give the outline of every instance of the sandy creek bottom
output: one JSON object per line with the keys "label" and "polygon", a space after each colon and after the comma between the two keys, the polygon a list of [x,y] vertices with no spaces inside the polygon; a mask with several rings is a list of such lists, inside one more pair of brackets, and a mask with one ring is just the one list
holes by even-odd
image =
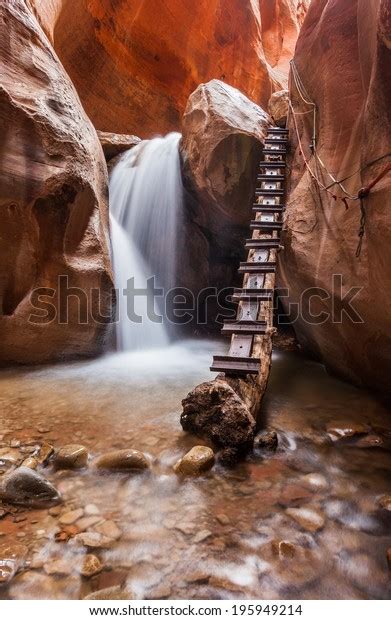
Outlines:
{"label": "sandy creek bottom", "polygon": [[[327,375],[323,367],[295,353],[275,352],[271,377],[263,408],[263,425],[278,430],[281,448],[269,457],[256,453],[232,470],[218,465],[203,478],[180,481],[171,467],[192,445],[202,442],[184,434],[179,424],[180,401],[195,384],[211,378],[208,368],[212,353],[224,345],[210,341],[189,341],[161,351],[119,354],[92,361],[37,369],[7,370],[0,373],[0,447],[9,446],[10,440],[48,442],[57,447],[67,443],[83,443],[93,456],[115,448],[133,447],[146,452],[154,459],[152,472],[135,475],[114,474],[96,475],[89,469],[78,472],[55,472],[49,467],[42,471],[64,495],[63,512],[94,504],[102,519],[114,521],[122,533],[111,548],[94,550],[105,567],[101,573],[89,579],[79,576],[78,567],[86,550],[69,542],[55,542],[54,537],[59,530],[58,518],[45,509],[23,510],[0,519],[0,544],[18,542],[28,547],[28,564],[6,585],[0,587],[0,598],[31,599],[56,598],[76,599],[102,588],[121,585],[138,598],[200,599],[205,598],[354,598],[389,598],[391,587],[386,555],[391,543],[391,512],[378,507],[378,497],[391,492],[391,454],[388,441],[383,447],[367,448],[329,442],[325,429],[333,421],[364,423],[380,429],[389,437],[391,422],[388,411],[371,396]],[[288,513],[293,507],[314,510],[324,518],[324,524],[316,533],[298,523]],[[59,557],[69,566],[68,575],[49,574],[51,563]],[[282,540],[294,544],[293,557],[277,554],[275,544]],[[322,485],[312,488],[305,475],[321,474]]]}

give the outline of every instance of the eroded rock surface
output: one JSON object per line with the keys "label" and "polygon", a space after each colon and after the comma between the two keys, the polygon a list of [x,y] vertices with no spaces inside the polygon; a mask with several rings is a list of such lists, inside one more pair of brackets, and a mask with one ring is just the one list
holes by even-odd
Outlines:
{"label": "eroded rock surface", "polygon": [[[290,289],[286,303],[301,303],[304,291],[316,286],[315,296],[308,308],[308,298],[294,326],[301,345],[324,361],[332,371],[356,383],[389,393],[391,368],[391,297],[384,293],[391,288],[390,260],[391,224],[389,209],[391,193],[391,178],[390,173],[381,180],[365,200],[367,215],[361,256],[356,258],[360,220],[359,201],[348,201],[349,208],[340,200],[335,201],[333,196],[344,197],[344,193],[314,158],[309,147],[313,131],[312,108],[305,105],[293,86],[294,109],[302,116],[290,117],[290,137],[293,154],[291,184],[286,213],[286,231],[283,241],[285,251],[280,254],[278,280],[280,286]],[[319,155],[326,167],[336,179],[345,179],[343,186],[352,195],[375,178],[391,160],[389,156],[357,173],[363,167],[391,151],[391,11],[387,0],[369,3],[365,0],[350,3],[313,0],[297,43],[295,62],[301,79],[310,97],[317,104],[317,142]],[[301,155],[296,134],[294,119],[309,163],[324,185],[330,186],[331,195],[321,191],[312,180]],[[351,299],[354,314],[346,302]]]}
{"label": "eroded rock surface", "polygon": [[138,144],[142,140],[136,136],[132,135],[111,133],[98,130],[97,133],[99,140],[102,146],[106,161],[110,161],[116,156]]}
{"label": "eroded rock surface", "polygon": [[33,0],[47,33],[53,41],[55,49],[75,85],[88,115],[99,130],[148,136],[157,132],[164,133],[180,127],[180,122],[189,94],[201,83],[217,77],[242,90],[249,97],[265,106],[272,92],[287,86],[288,60],[292,57],[297,37],[309,0],[270,0],[260,3],[249,0],[202,0],[189,6],[181,0],[147,0],[141,3],[100,0],[53,0],[49,3]]}
{"label": "eroded rock surface", "polygon": [[[76,356],[92,355],[101,351],[107,334],[107,324],[98,321],[98,297],[91,291],[100,291],[100,315],[110,315],[112,288],[108,241],[107,178],[106,166],[95,130],[83,110],[75,90],[29,4],[20,0],[15,0],[1,5],[1,34],[2,82],[0,116],[2,147],[0,158],[1,182],[0,267],[0,363],[36,363]],[[67,290],[74,288],[83,299],[80,313],[78,297],[74,297],[67,302]],[[38,289],[44,296],[45,304],[31,294]],[[59,293],[59,277],[63,279]]]}

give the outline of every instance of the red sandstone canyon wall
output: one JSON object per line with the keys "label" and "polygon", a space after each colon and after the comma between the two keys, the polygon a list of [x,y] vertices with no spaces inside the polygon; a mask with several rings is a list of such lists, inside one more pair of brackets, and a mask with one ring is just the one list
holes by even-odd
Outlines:
{"label": "red sandstone canyon wall", "polygon": [[42,23],[53,42],[55,49],[74,84],[86,111],[96,128],[105,131],[134,134],[144,137],[179,129],[182,116],[189,96],[200,83],[216,78],[238,88],[251,99],[266,108],[271,93],[286,86],[289,61],[293,54],[298,32],[310,0],[200,0],[194,3],[183,0],[125,0],[114,2],[107,0],[33,0]]}
{"label": "red sandstone canyon wall", "polygon": [[[285,251],[280,254],[279,284],[290,290],[289,302],[299,303],[303,291],[309,287],[319,287],[326,293],[312,301],[312,314],[326,313],[330,317],[323,321],[323,314],[311,324],[302,317],[294,325],[301,344],[322,358],[331,370],[357,383],[389,391],[391,368],[391,299],[389,293],[391,286],[390,256],[391,238],[391,173],[384,177],[365,200],[367,219],[361,256],[356,258],[360,212],[358,201],[348,201],[348,207],[322,190],[312,181],[299,150],[294,123],[291,116],[290,135],[292,145],[291,184],[286,216]],[[350,175],[371,161],[391,151],[391,3],[387,0],[352,0],[348,2],[331,0],[313,0],[298,40],[294,61],[308,93],[317,106],[317,142],[320,157],[328,169],[339,179]],[[312,130],[312,113],[295,117],[305,153],[310,165],[325,185],[333,182],[311,154],[309,147]],[[345,188],[353,194],[376,177],[391,160],[389,156],[345,181]],[[352,302],[363,323],[353,323],[345,316],[338,322],[344,297],[351,287],[363,287]],[[301,100],[294,85],[291,93],[297,113],[308,112],[309,108]],[[343,281],[342,289],[332,287],[332,274],[341,274]],[[345,194],[334,185],[331,192],[340,197]]]}
{"label": "red sandstone canyon wall", "polygon": [[64,304],[63,322],[52,316],[45,318],[49,306],[38,312],[31,304],[32,290],[45,287],[45,296],[40,300],[54,304],[55,312],[59,310],[58,276],[68,277],[68,287],[77,287],[89,295],[94,288],[101,292],[100,312],[107,315],[110,311],[112,287],[108,233],[107,172],[102,150],[95,131],[84,111],[74,88],[28,3],[22,0],[8,0],[2,3],[0,14],[0,53],[2,82],[0,92],[0,128],[1,136],[0,169],[1,180],[0,191],[0,363],[35,363],[81,355],[92,355],[102,351],[108,327],[91,319],[92,310],[98,315],[97,299],[89,304],[87,317],[82,313],[80,322],[77,299],[70,300],[68,315]]}

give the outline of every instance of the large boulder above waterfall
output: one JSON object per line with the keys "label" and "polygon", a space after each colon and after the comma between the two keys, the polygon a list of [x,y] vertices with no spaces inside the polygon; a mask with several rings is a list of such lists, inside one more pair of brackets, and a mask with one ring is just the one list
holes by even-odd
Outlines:
{"label": "large boulder above waterfall", "polygon": [[[108,233],[107,180],[106,166],[95,130],[85,114],[71,82],[59,61],[29,4],[21,0],[15,0],[1,5],[1,30],[2,79],[0,120],[2,141],[0,160],[2,180],[0,193],[1,207],[0,235],[1,239],[0,318],[0,363],[25,363],[42,362],[74,356],[95,354],[101,350],[107,331],[104,317],[110,314],[112,287]],[[59,293],[59,276],[64,280]],[[35,303],[31,295],[35,291]]]}
{"label": "large boulder above waterfall", "polygon": [[[324,185],[331,185],[331,178],[313,156],[310,149],[313,127],[313,119],[293,82],[292,87],[293,106],[300,116],[291,117],[290,132],[292,154],[290,188],[286,212],[286,233],[283,239],[284,250],[279,257],[278,284],[290,293],[285,302],[302,308],[293,325],[300,344],[325,362],[330,370],[359,384],[369,386],[385,392],[390,392],[391,356],[391,287],[390,255],[391,241],[391,220],[389,210],[391,195],[391,173],[384,177],[364,200],[367,215],[361,255],[356,258],[360,220],[360,201],[348,201],[348,209],[340,199],[346,194],[336,185],[331,186],[331,194],[321,191],[311,178],[301,155],[296,134],[296,125],[310,165],[316,171]],[[391,13],[388,1],[326,2],[322,0],[313,0],[298,40],[295,56],[297,71],[308,94],[317,106],[317,137],[319,155],[327,169],[338,179],[345,178],[344,187],[352,195],[379,175],[390,160],[389,156],[367,166],[391,150]],[[314,295],[309,306],[311,290]]]}
{"label": "large boulder above waterfall", "polygon": [[245,94],[265,107],[272,92],[286,86],[289,60],[292,56],[297,37],[309,0],[272,0],[257,2],[250,0],[206,0],[190,3],[179,0],[145,0],[141,2],[109,2],[105,0],[31,0],[58,55],[74,83],[87,113],[96,127],[100,130],[139,134],[144,137],[179,129],[181,119],[189,94],[201,83],[217,77],[242,90]]}
{"label": "large boulder above waterfall", "polygon": [[252,444],[255,432],[255,421],[246,405],[228,383],[222,379],[218,379],[200,384],[190,392],[182,402],[183,410],[180,421],[184,430],[201,437],[207,438],[220,448],[233,448],[239,451],[247,451]]}
{"label": "large boulder above waterfall", "polygon": [[236,89],[218,80],[213,80],[206,84],[201,84],[190,96],[183,119],[183,138],[181,147],[184,163],[184,173],[190,187],[193,187],[201,207],[198,217],[199,223],[208,229],[223,235],[224,229],[230,225],[248,225],[249,207],[254,189],[256,168],[261,155],[263,142],[271,122],[269,115],[261,108]]}

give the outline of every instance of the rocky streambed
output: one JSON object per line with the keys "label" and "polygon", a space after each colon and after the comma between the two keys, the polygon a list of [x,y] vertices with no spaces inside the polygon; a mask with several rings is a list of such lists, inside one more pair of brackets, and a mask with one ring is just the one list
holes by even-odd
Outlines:
{"label": "rocky streambed", "polygon": [[[6,370],[0,374],[0,481],[3,491],[0,513],[0,598],[194,598],[388,598],[391,592],[390,564],[391,560],[391,426],[387,408],[367,394],[328,376],[322,367],[294,353],[275,353],[262,422],[269,434],[259,433],[254,453],[234,468],[223,467],[205,444],[205,450],[193,450],[189,461],[180,461],[200,440],[182,433],[178,423],[180,399],[198,382],[209,379],[208,364],[217,342],[187,342],[162,351],[122,354],[90,362],[27,370]],[[29,505],[12,503],[3,494],[10,476],[27,475],[29,490],[35,475],[48,482],[47,494]],[[196,477],[186,475],[194,462],[199,470]],[[25,491],[27,486],[12,484],[11,492]]]}

